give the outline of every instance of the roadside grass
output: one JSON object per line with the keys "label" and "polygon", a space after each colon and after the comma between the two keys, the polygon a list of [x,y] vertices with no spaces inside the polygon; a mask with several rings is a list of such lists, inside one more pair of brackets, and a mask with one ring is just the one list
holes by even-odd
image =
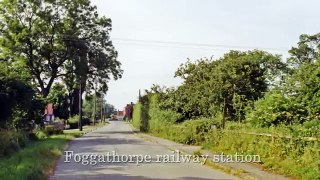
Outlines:
{"label": "roadside grass", "polygon": [[[138,104],[135,106],[135,110],[133,118],[133,125],[137,128],[141,127],[142,122],[147,122],[146,132],[151,135],[175,141],[180,143],[192,145],[200,145],[205,149],[217,154],[232,155],[238,154],[252,156],[259,155],[261,162],[258,164],[253,162],[253,165],[257,165],[268,171],[283,174],[294,178],[307,180],[312,179],[320,179],[320,144],[318,140],[310,140],[304,137],[311,137],[316,139],[320,139],[320,131],[315,127],[310,128],[305,125],[300,125],[282,126],[266,128],[257,128],[249,124],[233,122],[227,122],[224,130],[219,129],[218,119],[201,118],[194,120],[186,121],[182,123],[173,123],[180,117],[172,112],[161,110],[157,105],[157,101],[150,97],[147,111],[143,109],[144,105]],[[218,163],[211,163],[211,166],[219,167]],[[232,172],[236,174],[240,172]],[[224,170],[229,172],[229,169]]]}
{"label": "roadside grass", "polygon": [[[235,131],[211,130],[204,132],[200,127],[204,127],[200,120],[197,125],[195,120],[193,125],[191,126],[185,124],[178,126],[173,125],[169,126],[163,126],[159,132],[150,132],[150,134],[175,141],[181,143],[193,145],[201,145],[205,149],[217,154],[232,155],[239,154],[253,156],[258,156],[262,159],[258,165],[269,172],[282,174],[299,179],[303,179],[307,180],[312,179],[320,179],[320,149],[317,141],[305,141],[301,139],[272,138],[267,136],[259,136]],[[207,165],[211,166],[240,177],[247,179],[246,173],[240,172],[222,166],[222,165],[212,162],[208,162]],[[241,129],[247,132],[253,131],[253,128]],[[194,154],[200,154],[200,152],[194,152]]]}
{"label": "roadside grass", "polygon": [[[259,136],[235,131],[210,131],[207,135],[207,140],[202,144],[205,150],[206,149],[219,154],[222,152],[227,155],[233,155],[236,153],[244,155],[259,155],[261,159],[260,166],[267,171],[279,173],[300,179],[320,179],[320,148],[317,141],[305,141],[301,139],[290,139],[278,137]],[[255,131],[253,127],[242,129],[242,131],[250,132]],[[268,132],[268,129],[264,130]],[[280,134],[281,132],[276,133]]]}
{"label": "roadside grass", "polygon": [[84,126],[82,132],[77,129],[68,130],[64,130],[64,134],[57,135],[53,135],[47,138],[35,141],[30,143],[24,148],[8,157],[0,159],[0,179],[8,179],[6,180],[15,179],[46,179],[52,172],[56,162],[62,154],[64,149],[66,148],[67,142],[73,139],[104,125],[105,124],[100,123],[95,126]]}

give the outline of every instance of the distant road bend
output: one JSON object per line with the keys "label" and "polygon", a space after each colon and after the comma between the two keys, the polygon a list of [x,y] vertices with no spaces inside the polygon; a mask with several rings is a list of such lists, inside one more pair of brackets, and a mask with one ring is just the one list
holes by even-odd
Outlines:
{"label": "distant road bend", "polygon": [[[237,179],[236,177],[227,174],[221,171],[213,169],[195,162],[191,162],[170,163],[166,161],[163,155],[172,155],[174,152],[161,145],[147,141],[137,136],[133,133],[129,124],[121,121],[112,121],[110,124],[74,140],[70,143],[68,148],[58,162],[55,169],[54,174],[50,179],[63,179],[67,180],[72,179],[99,179],[122,180],[170,179],[189,180],[197,179],[201,180],[222,179]],[[96,160],[100,158],[101,161],[95,165],[91,165],[79,158],[84,156],[92,155]],[[116,155],[118,158],[122,156],[122,160],[116,160]],[[144,156],[144,159],[138,159]],[[158,161],[161,156],[161,162]],[[105,158],[103,162],[101,158]],[[67,160],[71,162],[63,162]],[[66,158],[65,154],[69,155]],[[73,157],[71,153],[73,151]],[[108,152],[110,156],[107,156]],[[131,160],[125,158],[131,158]]]}

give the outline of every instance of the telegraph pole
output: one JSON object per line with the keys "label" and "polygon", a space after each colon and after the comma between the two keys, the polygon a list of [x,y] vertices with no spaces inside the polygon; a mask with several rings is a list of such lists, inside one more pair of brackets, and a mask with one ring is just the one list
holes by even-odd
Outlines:
{"label": "telegraph pole", "polygon": [[106,122],[106,100],[104,100],[103,109],[104,114],[103,117],[104,122]]}
{"label": "telegraph pole", "polygon": [[141,90],[139,88],[139,93],[138,100],[140,103],[141,99]]}
{"label": "telegraph pole", "polygon": [[94,90],[94,103],[93,118],[93,124],[95,127],[96,122],[96,118],[97,108],[97,90],[96,92],[97,84],[97,79],[93,80],[95,81]]}
{"label": "telegraph pole", "polygon": [[100,122],[102,123],[103,119],[103,96],[101,93],[101,97],[100,102],[101,102],[100,107],[100,117],[101,115],[100,120],[101,118]]}
{"label": "telegraph pole", "polygon": [[94,97],[94,108],[93,112],[94,110],[93,117],[93,124],[95,127],[96,119],[96,105],[97,107],[96,100],[96,92],[95,90]]}
{"label": "telegraph pole", "polygon": [[79,130],[82,131],[83,130],[82,127],[82,87],[81,82],[80,80],[79,93]]}

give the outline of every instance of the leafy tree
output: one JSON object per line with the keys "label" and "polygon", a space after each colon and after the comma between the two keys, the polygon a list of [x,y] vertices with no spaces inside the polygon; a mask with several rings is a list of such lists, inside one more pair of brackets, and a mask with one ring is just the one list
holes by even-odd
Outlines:
{"label": "leafy tree", "polygon": [[98,92],[94,94],[87,94],[84,103],[84,115],[91,118],[94,122],[95,123],[97,119],[100,119],[106,117],[110,112],[110,114],[113,113],[114,109],[114,108],[112,105],[108,104],[107,105],[103,99],[104,97],[102,93],[98,93]]}
{"label": "leafy tree", "polygon": [[308,35],[304,34],[300,36],[300,40],[297,47],[293,47],[290,51],[291,56],[288,60],[292,65],[293,63],[295,68],[285,82],[286,86],[284,88],[288,96],[295,96],[299,103],[305,106],[305,108],[308,112],[308,119],[320,119],[320,113],[319,104],[320,106],[319,98],[320,90],[319,92],[320,74],[320,33],[312,35]]}
{"label": "leafy tree", "polygon": [[289,64],[294,68],[298,68],[300,65],[313,62],[320,58],[320,45],[319,47],[320,41],[320,33],[316,33],[318,34],[310,35],[304,34],[300,35],[300,40],[297,45],[299,45],[297,47],[293,47],[288,51],[291,56],[288,60]]}
{"label": "leafy tree", "polygon": [[93,95],[86,95],[84,102],[84,106],[83,111],[85,116],[90,117],[92,117],[93,113],[94,102],[94,98]]}
{"label": "leafy tree", "polygon": [[314,35],[308,35],[304,34],[300,36],[300,40],[297,45],[297,47],[293,47],[289,52],[291,56],[288,60],[289,65],[291,65],[291,70],[290,74],[287,74],[276,89],[268,93],[264,98],[259,100],[256,102],[253,110],[247,112],[247,120],[256,125],[261,126],[268,126],[282,124],[286,124],[303,123],[307,121],[320,119],[320,110],[319,108],[320,104],[319,97],[320,71],[319,53],[320,47],[320,36],[319,33]]}
{"label": "leafy tree", "polygon": [[250,110],[247,110],[246,119],[247,121],[256,126],[263,127],[275,126],[281,124],[293,124],[302,122],[306,114],[306,112],[303,105],[297,101],[296,97],[292,96],[288,97],[285,96],[282,91],[276,89],[266,93],[265,96],[254,103],[254,109]]}
{"label": "leafy tree", "polygon": [[224,117],[232,119],[242,120],[244,117],[244,109],[249,103],[262,97],[274,83],[277,77],[286,71],[286,65],[282,62],[280,55],[275,55],[262,51],[255,50],[245,52],[231,51],[218,60],[208,59],[201,59],[193,63],[189,61],[187,63],[180,66],[176,73],[176,77],[180,77],[184,80],[183,84],[176,89],[169,91],[169,96],[165,97],[166,100],[162,104],[162,108],[170,108],[182,114],[185,119],[202,116],[208,117],[217,116],[222,113]]}
{"label": "leafy tree", "polygon": [[289,77],[288,78],[287,82],[288,86],[285,89],[289,97],[290,96],[294,96],[298,101],[299,99],[298,103],[303,104],[304,108],[308,111],[308,116],[313,118],[320,119],[320,100],[319,102],[320,94],[320,62],[318,59],[316,62],[312,63],[308,63],[301,65],[299,69],[296,70],[294,74]]}
{"label": "leafy tree", "polygon": [[8,71],[11,67],[5,68],[5,64],[0,63],[0,106],[1,109],[0,114],[0,128],[6,128],[27,129],[29,124],[33,120],[38,123],[40,119],[43,112],[41,108],[37,105],[41,104],[41,100],[37,98],[30,81],[28,81],[29,77],[21,71],[20,74],[14,71]]}
{"label": "leafy tree", "polygon": [[[90,4],[90,0],[2,0],[0,6],[0,27],[1,31],[0,40],[1,56],[14,64],[18,63],[25,67],[32,76],[44,97],[48,96],[49,92],[55,81],[60,78],[65,79],[71,78],[70,74],[74,74],[75,78],[70,81],[72,83],[80,81],[84,83],[88,80],[95,78],[99,78],[100,88],[107,91],[107,83],[111,75],[116,79],[121,77],[120,63],[116,60],[117,54],[109,38],[109,32],[111,29],[111,20],[105,17],[99,17],[96,8]],[[91,84],[89,80],[87,82],[89,89]]]}
{"label": "leafy tree", "polygon": [[113,105],[107,103],[106,105],[105,103],[106,112],[105,110],[106,114],[106,117],[109,117],[114,113],[115,109]]}
{"label": "leafy tree", "polygon": [[61,83],[56,83],[52,88],[47,99],[48,99],[48,102],[53,103],[54,107],[54,115],[62,119],[68,119],[69,115],[68,107],[69,109],[68,100],[68,96],[67,91],[64,85],[60,84]]}

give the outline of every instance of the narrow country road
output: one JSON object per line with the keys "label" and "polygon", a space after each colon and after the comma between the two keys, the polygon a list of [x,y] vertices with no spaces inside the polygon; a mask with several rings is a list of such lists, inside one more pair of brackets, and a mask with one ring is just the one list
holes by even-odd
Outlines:
{"label": "narrow country road", "polygon": [[[118,121],[112,121],[108,125],[74,140],[70,143],[68,148],[58,162],[55,169],[54,174],[50,179],[102,179],[119,180],[172,179],[188,180],[199,179],[237,179],[236,177],[200,164],[196,162],[165,162],[163,158],[160,162],[158,158],[164,155],[172,155],[174,152],[161,145],[144,140],[133,133],[130,125],[124,122]],[[111,159],[114,160],[116,155],[125,155],[132,158],[131,161],[125,159],[121,162],[109,162],[105,159],[106,162],[101,161],[95,165],[83,165],[79,155],[90,154],[102,154],[106,155],[109,151]],[[143,163],[138,157],[135,160],[133,155],[138,155],[151,157],[151,159],[146,158]],[[69,156],[66,163],[66,152]],[[74,155],[71,157],[71,151],[73,151]],[[79,154],[78,157],[74,154]]]}

